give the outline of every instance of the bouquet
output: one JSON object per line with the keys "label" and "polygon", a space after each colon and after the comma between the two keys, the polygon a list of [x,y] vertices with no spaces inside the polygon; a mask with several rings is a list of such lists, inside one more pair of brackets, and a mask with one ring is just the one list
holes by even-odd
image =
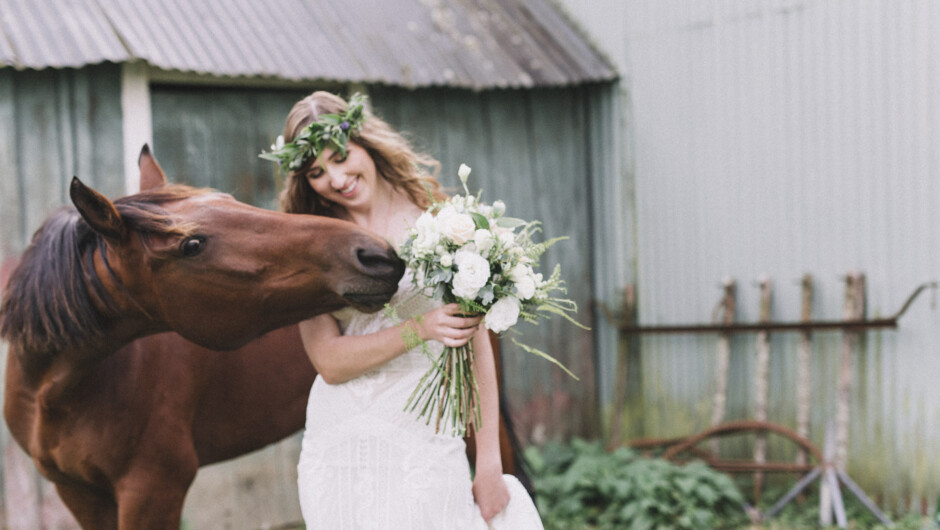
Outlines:
{"label": "bouquet", "polygon": [[[569,314],[578,311],[573,301],[552,294],[565,292],[559,265],[547,279],[535,271],[541,255],[555,243],[568,238],[559,237],[539,243],[533,242],[533,236],[541,230],[538,221],[527,222],[505,216],[505,203],[496,200],[492,205],[481,204],[478,196],[470,196],[466,183],[471,169],[462,163],[458,173],[466,194],[453,196],[447,201],[435,202],[418,219],[403,243],[399,255],[415,272],[414,281],[420,292],[446,303],[458,303],[463,313],[469,315],[485,315],[483,321],[486,328],[496,333],[507,331],[520,320],[534,322],[552,315],[560,315],[583,329]],[[472,342],[460,347],[446,347],[421,380],[406,405],[406,410],[419,411],[419,418],[435,419],[435,429],[439,433],[442,419],[454,435],[463,436],[471,424],[479,424],[480,418],[477,383],[474,376]],[[577,379],[567,368],[546,353],[513,341],[524,350],[549,360]]]}

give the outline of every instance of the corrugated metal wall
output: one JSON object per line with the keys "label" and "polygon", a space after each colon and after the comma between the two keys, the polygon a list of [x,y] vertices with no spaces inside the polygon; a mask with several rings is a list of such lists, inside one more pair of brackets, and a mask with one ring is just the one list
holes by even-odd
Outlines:
{"label": "corrugated metal wall", "polygon": [[[67,202],[67,185],[73,174],[111,197],[123,195],[124,180],[122,164],[122,122],[120,102],[120,68],[110,65],[79,70],[14,71],[8,68],[0,70],[0,265],[23,252],[32,234],[51,211]],[[3,455],[0,467],[0,528],[66,528],[74,524],[51,485],[40,477],[31,461],[12,439],[4,422],[0,428],[0,449]],[[0,341],[0,373],[5,366],[6,344]]]}
{"label": "corrugated metal wall", "polygon": [[[815,316],[827,319],[841,319],[845,272],[853,269],[867,273],[869,318],[894,314],[918,283],[940,278],[940,222],[938,172],[940,168],[940,32],[940,3],[924,0],[605,1],[564,0],[565,4],[628,75],[622,86],[630,120],[627,160],[636,185],[639,315],[644,325],[708,321],[721,294],[719,284],[726,275],[739,281],[738,320],[756,321],[758,308],[757,278],[765,273],[775,280],[774,319],[798,320],[800,312],[799,276],[807,272],[816,276]],[[900,321],[900,330],[867,333],[855,366],[851,408],[850,475],[889,508],[919,507],[924,498],[932,509],[940,487],[940,396],[940,312],[921,298]],[[687,434],[707,427],[714,384],[715,338],[685,336],[642,340],[642,400],[634,402],[635,435],[660,436]],[[840,334],[820,332],[814,339],[812,439],[821,445],[825,423],[834,417]],[[772,341],[769,419],[792,426],[795,421],[795,337],[778,335]],[[752,417],[754,336],[742,336],[732,343],[729,418]]]}

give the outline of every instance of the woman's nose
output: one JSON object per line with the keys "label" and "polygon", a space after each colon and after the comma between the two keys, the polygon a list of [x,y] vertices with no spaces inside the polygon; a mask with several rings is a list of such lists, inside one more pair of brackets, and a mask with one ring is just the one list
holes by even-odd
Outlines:
{"label": "woman's nose", "polygon": [[340,167],[335,165],[331,165],[326,170],[330,180],[331,184],[334,188],[339,189],[345,187],[346,179],[346,174],[344,170]]}

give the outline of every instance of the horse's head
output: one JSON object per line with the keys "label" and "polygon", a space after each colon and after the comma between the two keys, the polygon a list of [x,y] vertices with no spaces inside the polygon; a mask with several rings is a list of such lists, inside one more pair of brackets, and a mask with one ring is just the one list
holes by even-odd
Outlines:
{"label": "horse's head", "polygon": [[122,311],[137,313],[150,320],[154,330],[170,329],[201,345],[216,349],[234,348],[270,330],[349,305],[365,311],[376,311],[392,298],[405,267],[388,243],[352,223],[317,216],[281,213],[250,206],[222,193],[166,183],[165,175],[145,145],[140,161],[142,192],[112,201],[73,178],[70,190],[72,201],[86,223],[102,238],[94,266],[109,295]]}

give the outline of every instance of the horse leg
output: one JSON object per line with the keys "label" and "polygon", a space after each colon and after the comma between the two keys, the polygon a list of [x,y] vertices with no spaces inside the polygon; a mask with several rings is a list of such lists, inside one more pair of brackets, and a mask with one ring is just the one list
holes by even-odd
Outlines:
{"label": "horse leg", "polygon": [[190,440],[166,439],[159,443],[147,444],[136,449],[135,458],[128,464],[128,472],[114,483],[118,510],[118,529],[123,530],[179,530],[185,497],[198,471],[199,462]]}
{"label": "horse leg", "polygon": [[106,492],[84,484],[78,483],[65,484],[56,482],[55,486],[60,498],[76,519],[82,528],[90,530],[114,530],[118,529],[117,518],[117,507],[112,497]]}
{"label": "horse leg", "polygon": [[122,530],[176,530],[180,529],[184,501],[190,483],[182,484],[169,481],[157,480],[149,477],[144,481],[135,481],[131,484],[122,483],[120,488],[116,493],[118,505],[118,528]]}

